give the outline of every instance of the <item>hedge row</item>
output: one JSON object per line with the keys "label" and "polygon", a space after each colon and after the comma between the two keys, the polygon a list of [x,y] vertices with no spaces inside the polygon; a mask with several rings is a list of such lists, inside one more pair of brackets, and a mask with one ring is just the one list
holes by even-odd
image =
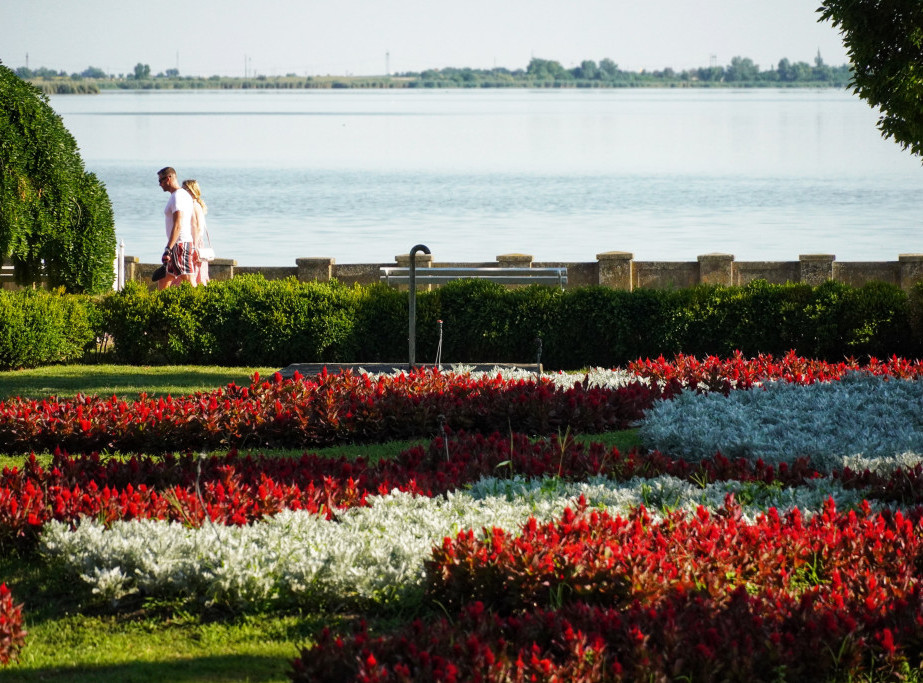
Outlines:
{"label": "hedge row", "polygon": [[[847,357],[920,356],[923,345],[923,284],[908,294],[883,282],[854,287],[830,281],[817,287],[800,284],[774,285],[759,281],[740,287],[701,286],[687,289],[619,291],[601,287],[585,287],[564,291],[542,286],[508,289],[487,281],[463,281],[418,294],[416,358],[419,363],[433,363],[438,343],[438,320],[443,320],[442,362],[535,362],[538,338],[542,339],[542,363],[549,369],[575,369],[588,366],[621,366],[634,359],[677,354],[727,356],[738,349],[746,356],[768,353],[781,356],[792,349],[802,356],[835,361]],[[270,281],[249,274],[202,288],[177,287],[157,292],[131,281],[123,291],[95,299],[32,291],[0,294],[0,370],[76,360],[97,336],[112,335],[117,361],[138,364],[199,364],[284,366],[296,362],[406,362],[408,353],[407,293],[382,286],[352,287],[333,282]]]}
{"label": "hedge row", "polygon": [[67,295],[58,290],[51,292],[27,289],[14,292],[0,290],[0,370],[6,370],[80,360],[95,340],[95,329],[101,325],[96,307],[92,305],[87,297],[76,295]]}
{"label": "hedge row", "polygon": [[[418,294],[416,357],[420,363],[434,362],[438,343],[438,320],[443,320],[442,362],[534,362],[539,337],[542,341],[542,360],[546,367],[562,369],[623,365],[634,359],[676,354],[729,356],[736,349],[749,356],[763,352],[782,356],[791,349],[806,357],[839,361],[845,356],[918,356],[923,338],[916,313],[923,286],[909,296],[899,288],[879,282],[853,287],[831,281],[816,287],[800,284],[773,285],[760,281],[741,287],[702,286],[688,289],[619,291],[601,287],[586,287],[565,291],[539,286],[511,289],[486,281],[463,281]],[[204,288],[172,288],[157,294],[137,284],[106,298],[103,305],[108,333],[112,333],[120,360],[133,363],[200,363],[236,365],[285,365],[295,362],[401,362],[407,360],[407,293],[381,286],[349,287],[333,282],[268,281],[259,276],[242,276]]]}

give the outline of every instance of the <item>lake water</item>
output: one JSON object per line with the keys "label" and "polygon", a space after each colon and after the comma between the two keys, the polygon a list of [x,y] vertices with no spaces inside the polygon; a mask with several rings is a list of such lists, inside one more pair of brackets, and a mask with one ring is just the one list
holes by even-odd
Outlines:
{"label": "lake water", "polygon": [[182,178],[198,178],[209,207],[209,230],[219,257],[234,258],[242,265],[293,265],[296,257],[331,256],[339,263],[389,262],[418,243],[428,244],[437,260],[484,261],[509,252],[530,253],[538,260],[591,261],[603,251],[632,251],[638,260],[690,260],[709,252],[733,253],[738,260],[797,260],[799,253],[833,253],[839,261],[896,260],[899,253],[923,252],[923,171],[920,161],[879,135],[876,112],[852,94],[835,90],[624,89],[620,90],[466,90],[140,91],[51,97],[51,103],[78,142],[86,167],[105,182],[115,210],[117,235],[130,254],[155,263],[164,245],[163,208],[166,198],[156,183],[156,170],[171,164]]}

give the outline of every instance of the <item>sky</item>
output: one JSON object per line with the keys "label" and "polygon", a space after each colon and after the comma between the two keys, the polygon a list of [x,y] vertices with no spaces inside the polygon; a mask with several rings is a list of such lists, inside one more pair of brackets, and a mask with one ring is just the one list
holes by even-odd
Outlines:
{"label": "sky", "polygon": [[93,65],[115,75],[131,73],[137,63],[148,64],[154,74],[177,67],[182,75],[374,75],[450,67],[524,69],[533,57],[558,61],[568,69],[585,60],[610,59],[627,71],[693,68],[728,64],[734,56],[749,57],[763,70],[775,67],[781,58],[812,63],[819,51],[826,64],[841,65],[848,61],[838,31],[828,23],[817,23],[819,0],[487,0],[246,0],[194,0],[184,3],[113,0],[0,0],[0,62],[9,67],[42,67],[74,73]]}

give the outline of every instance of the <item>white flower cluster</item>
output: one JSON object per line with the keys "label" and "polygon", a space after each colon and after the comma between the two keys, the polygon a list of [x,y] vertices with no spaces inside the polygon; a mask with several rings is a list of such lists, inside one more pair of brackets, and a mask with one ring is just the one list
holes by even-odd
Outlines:
{"label": "white flower cluster", "polygon": [[[598,367],[590,369],[584,373],[547,372],[540,375],[542,379],[549,380],[556,386],[563,389],[569,389],[579,382],[583,383],[586,378],[589,387],[596,387],[617,389],[635,382],[647,383],[648,379],[640,378],[630,371],[621,369],[607,369]],[[492,378],[499,375],[508,381],[533,381],[539,377],[536,372],[519,368],[512,368],[496,366],[490,371],[474,371],[474,366],[462,364],[453,364],[448,368],[443,370],[444,374],[461,375],[466,375],[475,380],[479,380],[485,377]],[[404,372],[400,371],[392,373],[368,373],[375,378],[384,375],[393,376]],[[359,373],[365,372],[360,368]]]}
{"label": "white flower cluster", "polygon": [[782,382],[770,382],[752,390],[732,392],[727,396],[686,391],[671,401],[658,402],[645,416],[638,433],[645,447],[692,461],[698,461],[720,453],[731,458],[762,459],[768,463],[790,462],[799,457],[808,457],[816,468],[826,472],[845,467],[885,471],[918,464],[923,453],[923,381],[876,377],[862,372],[850,372],[840,381],[801,385]]}
{"label": "white flower cluster", "polygon": [[641,503],[654,511],[721,507],[728,493],[735,493],[749,519],[772,506],[784,512],[797,506],[808,516],[831,495],[842,508],[857,505],[863,496],[859,492],[842,490],[834,480],[822,479],[798,490],[734,481],[699,487],[672,477],[618,483],[601,477],[580,484],[560,480],[484,479],[467,491],[431,498],[398,492],[370,498],[370,506],[345,510],[333,521],[302,511],[287,511],[243,527],[206,526],[196,529],[160,520],[117,521],[109,530],[93,519],[83,519],[73,532],[66,524],[51,521],[43,530],[40,546],[43,553],[73,575],[79,576],[95,600],[113,602],[135,593],[162,598],[183,598],[201,602],[247,608],[292,603],[308,607],[384,604],[406,598],[421,589],[424,563],[436,543],[463,530],[499,527],[515,533],[530,516],[544,522],[559,516],[583,494],[591,507],[607,508],[614,514],[626,514]]}

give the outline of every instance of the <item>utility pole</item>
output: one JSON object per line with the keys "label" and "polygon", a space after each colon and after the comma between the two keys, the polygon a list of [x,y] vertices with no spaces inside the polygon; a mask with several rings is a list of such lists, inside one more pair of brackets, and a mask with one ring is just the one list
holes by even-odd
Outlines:
{"label": "utility pole", "polygon": [[27,70],[29,67],[29,56],[28,51],[25,56],[25,64]]}
{"label": "utility pole", "polygon": [[386,50],[386,76],[390,78],[390,52]]}

